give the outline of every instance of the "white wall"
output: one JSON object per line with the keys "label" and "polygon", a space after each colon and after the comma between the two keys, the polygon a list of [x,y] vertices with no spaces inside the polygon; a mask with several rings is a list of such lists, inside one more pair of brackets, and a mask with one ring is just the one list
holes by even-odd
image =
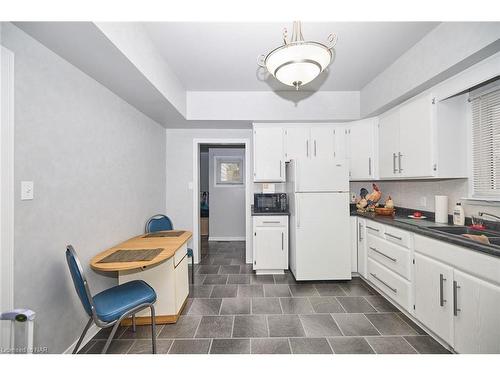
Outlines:
{"label": "white wall", "polygon": [[[249,165],[252,166],[252,153],[253,149],[252,142],[252,129],[166,129],[166,168],[167,172],[166,179],[166,212],[173,221],[175,227],[193,231],[193,193],[192,188],[190,189],[189,184],[193,182],[193,139],[204,139],[211,144],[213,139],[238,139],[242,138],[249,139],[249,148],[250,156]],[[250,254],[252,244],[247,242],[247,254]],[[251,219],[246,231],[251,231]],[[253,198],[253,191],[248,192]],[[196,252],[198,249],[192,248]]]}
{"label": "white wall", "polygon": [[[216,166],[215,157],[239,157],[245,160],[245,150],[241,148],[209,148],[209,195],[210,203],[209,226],[209,240],[244,240],[246,235],[245,230],[245,185],[216,185],[215,170]],[[245,176],[244,167],[241,173]]]}
{"label": "white wall", "polygon": [[[117,284],[116,273],[99,274],[89,269],[89,261],[95,254],[126,239],[143,232],[144,224],[149,216],[165,210],[165,130],[97,82],[11,24],[3,24],[1,44],[15,53],[15,260],[15,306],[30,308],[38,314],[35,325],[35,346],[47,347],[49,353],[61,353],[77,340],[88,318],[75,292],[65,259],[66,244],[73,244],[84,266],[93,294]],[[34,200],[20,201],[20,183],[25,180],[34,181]]]}

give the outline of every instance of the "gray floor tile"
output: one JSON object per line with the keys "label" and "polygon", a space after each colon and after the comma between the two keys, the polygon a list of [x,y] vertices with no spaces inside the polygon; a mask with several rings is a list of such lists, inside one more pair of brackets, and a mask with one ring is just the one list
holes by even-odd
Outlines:
{"label": "gray floor tile", "polygon": [[246,265],[245,259],[241,258],[236,258],[238,259],[231,258],[230,261],[230,265]]}
{"label": "gray floor tile", "polygon": [[365,296],[365,300],[366,298],[370,304],[379,312],[397,312],[400,310],[392,304],[385,298],[379,295],[374,295],[372,296]]}
{"label": "gray floor tile", "polygon": [[394,313],[380,313],[376,314],[366,314],[366,317],[369,319],[382,335],[416,335],[416,332],[407,324],[403,321]]}
{"label": "gray floor tile", "polygon": [[374,292],[363,285],[348,283],[346,284],[342,284],[341,286],[348,296],[367,296],[376,294]]}
{"label": "gray floor tile", "polygon": [[185,315],[179,317],[178,321],[174,324],[168,324],[164,325],[159,334],[158,338],[193,338],[196,332],[198,326],[201,320],[201,316],[195,316]]}
{"label": "gray floor tile", "polygon": [[314,286],[315,285],[309,284],[296,284],[294,285],[290,285],[289,287],[291,291],[293,297],[317,296],[320,295]]}
{"label": "gray floor tile", "polygon": [[205,285],[223,285],[227,283],[228,276],[226,275],[206,275],[206,277],[203,283]]}
{"label": "gray floor tile", "polygon": [[268,337],[268,332],[267,321],[266,316],[262,315],[240,315],[234,317],[234,324],[232,337],[246,337],[250,338],[255,337]]}
{"label": "gray floor tile", "polygon": [[300,315],[300,320],[305,331],[307,337],[319,337],[342,336],[342,333],[330,314],[312,314],[310,315]]}
{"label": "gray floor tile", "polygon": [[220,315],[230,315],[251,314],[251,302],[250,298],[224,298],[222,302],[221,310],[220,311]]}
{"label": "gray floor tile", "polygon": [[190,285],[189,290],[189,297],[192,298],[206,298],[210,297],[213,287],[212,285]]}
{"label": "gray floor tile", "polygon": [[297,284],[297,283],[293,276],[290,272],[286,272],[285,274],[273,275],[273,279],[274,277],[275,284]]}
{"label": "gray floor tile", "polygon": [[220,266],[216,265],[200,265],[197,272],[199,274],[217,274],[219,270]]}
{"label": "gray floor tile", "polygon": [[[130,349],[134,343],[134,340],[112,340],[111,344],[107,351],[107,354],[126,354]],[[100,354],[105,344],[106,340],[96,340],[96,343],[91,347],[89,349],[85,354]]]}
{"label": "gray floor tile", "polygon": [[231,337],[232,328],[233,324],[233,316],[203,316],[196,332],[195,338],[227,338]]}
{"label": "gray floor tile", "polygon": [[252,298],[252,314],[282,314],[282,311],[280,303],[279,298],[271,298],[267,297],[263,298]]}
{"label": "gray floor tile", "polygon": [[189,283],[193,285],[202,285],[206,277],[206,275],[204,274],[197,274],[195,273],[194,277],[194,281],[192,284],[192,279],[190,274],[189,277]]}
{"label": "gray floor tile", "polygon": [[347,294],[346,293],[343,288],[342,288],[337,284],[328,284],[324,283],[326,284],[316,284],[314,285],[320,296],[344,296]]}
{"label": "gray floor tile", "polygon": [[290,290],[288,285],[286,284],[281,284],[277,285],[271,284],[268,284],[264,285],[264,296],[267,297],[287,297],[291,296]]}
{"label": "gray floor tile", "polygon": [[[240,266],[238,265],[221,265],[220,269],[219,270],[219,274],[239,274],[240,272]],[[230,259],[227,260],[230,262]]]}
{"label": "gray floor tile", "polygon": [[333,350],[337,354],[374,354],[373,350],[366,340],[362,337],[334,337],[328,339]]}
{"label": "gray floor tile", "polygon": [[264,295],[263,290],[263,286],[261,285],[238,285],[238,292],[237,296],[240,297],[263,297]]}
{"label": "gray floor tile", "polygon": [[290,342],[291,348],[293,354],[333,354],[330,346],[325,338],[289,338]]}
{"label": "gray floor tile", "polygon": [[190,308],[187,314],[190,315],[218,315],[222,301],[222,299],[199,298],[195,298],[192,303]]}
{"label": "gray floor tile", "polygon": [[253,265],[251,264],[248,264],[240,266],[240,274],[253,274]]}
{"label": "gray floor tile", "polygon": [[184,307],[181,312],[181,315],[187,315],[188,312],[193,302],[193,298],[188,298]]}
{"label": "gray floor tile", "polygon": [[264,338],[262,339],[251,339],[251,354],[291,354],[290,346],[287,338],[283,338],[279,339],[273,338]]}
{"label": "gray floor tile", "polygon": [[268,315],[267,317],[269,329],[269,335],[272,337],[304,337],[305,333],[298,315]]}
{"label": "gray floor tile", "polygon": [[253,284],[274,284],[274,280],[273,275],[253,275],[252,274],[250,283]]}
{"label": "gray floor tile", "polygon": [[373,336],[380,335],[376,328],[373,325],[366,317],[364,314],[355,314],[351,313],[349,314],[333,314],[334,319],[345,336]]}
{"label": "gray floor tile", "polygon": [[376,311],[368,301],[363,297],[337,297],[337,299],[345,310],[349,313],[367,313],[376,312]]}
{"label": "gray floor tile", "polygon": [[398,336],[392,336],[388,337],[367,337],[366,339],[371,346],[377,354],[413,354],[417,353],[413,347],[402,337]]}
{"label": "gray floor tile", "polygon": [[[99,331],[93,338],[95,340],[102,339],[106,340],[109,336],[110,332],[111,334],[112,327],[107,327],[109,328],[104,328]],[[118,338],[126,331],[128,327],[123,326],[119,326],[121,327],[118,327],[114,337],[114,339]]]}
{"label": "gray floor tile", "polygon": [[341,313],[346,312],[335,297],[309,297],[309,300],[313,308],[315,313]]}
{"label": "gray floor tile", "polygon": [[97,340],[93,339],[89,340],[84,346],[79,348],[78,353],[79,354],[86,354],[95,343],[96,345]]}
{"label": "gray floor tile", "polygon": [[421,354],[450,354],[450,352],[439,343],[430,336],[407,336],[403,337]]}
{"label": "gray floor tile", "polygon": [[209,339],[179,339],[174,341],[169,351],[169,354],[208,354],[211,340]]}
{"label": "gray floor tile", "polygon": [[[119,339],[144,339],[151,338],[151,326],[149,325],[138,325],[136,326],[136,330],[134,333],[131,326],[127,327],[127,328],[120,337],[116,337]],[[156,329],[156,335],[157,337],[160,332],[163,326],[157,324]]]}
{"label": "gray floor tile", "polygon": [[291,297],[293,298],[280,298],[281,306],[284,314],[306,314],[314,312],[311,304],[308,298],[303,297],[297,298]]}
{"label": "gray floor tile", "polygon": [[[216,265],[227,266],[231,264],[231,259],[230,259],[223,257],[215,257],[212,262],[212,265]],[[219,273],[227,273],[225,272],[221,272],[220,268],[219,270]],[[239,272],[239,267],[238,269],[238,274]]]}
{"label": "gray floor tile", "polygon": [[[127,354],[152,354],[152,341],[144,339],[136,340],[133,345]],[[157,339],[156,345],[157,349],[156,354],[167,354],[174,340],[164,339]]]}
{"label": "gray floor tile", "polygon": [[239,274],[241,275],[228,275],[227,284],[250,284],[250,275],[243,275]]}
{"label": "gray floor tile", "polygon": [[210,296],[210,298],[233,298],[237,296],[238,285],[215,285]]}
{"label": "gray floor tile", "polygon": [[420,335],[426,335],[429,334],[414,322],[407,316],[403,313],[401,312],[399,312],[396,314],[414,330]]}
{"label": "gray floor tile", "polygon": [[250,354],[250,339],[214,339],[211,346],[210,354]]}

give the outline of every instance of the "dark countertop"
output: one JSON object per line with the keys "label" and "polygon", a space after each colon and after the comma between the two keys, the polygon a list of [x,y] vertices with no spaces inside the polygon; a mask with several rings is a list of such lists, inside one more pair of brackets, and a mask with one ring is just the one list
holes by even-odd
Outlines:
{"label": "dark countertop", "polygon": [[493,256],[500,257],[500,248],[499,246],[483,244],[467,238],[460,236],[432,230],[433,227],[437,227],[450,226],[450,224],[444,224],[436,223],[428,219],[412,219],[402,215],[390,216],[384,216],[376,215],[373,213],[362,213],[355,211],[351,211],[351,216],[357,216],[395,227],[438,240],[467,248],[471,250],[488,254]]}
{"label": "dark countertop", "polygon": [[254,207],[252,204],[251,209],[251,216],[289,216],[289,212],[288,210],[285,212],[256,212],[254,211]]}

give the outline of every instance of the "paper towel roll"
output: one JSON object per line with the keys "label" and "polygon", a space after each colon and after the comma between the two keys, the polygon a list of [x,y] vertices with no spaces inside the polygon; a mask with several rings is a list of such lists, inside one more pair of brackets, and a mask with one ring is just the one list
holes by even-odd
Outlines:
{"label": "paper towel roll", "polygon": [[439,195],[435,195],[435,222],[438,223],[442,223],[447,224],[448,222],[448,196]]}

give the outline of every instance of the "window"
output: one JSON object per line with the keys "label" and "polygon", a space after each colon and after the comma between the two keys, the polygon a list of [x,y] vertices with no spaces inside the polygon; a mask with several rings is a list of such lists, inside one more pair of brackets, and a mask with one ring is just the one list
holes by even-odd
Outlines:
{"label": "window", "polygon": [[490,91],[474,98],[471,100],[472,108],[472,140],[473,174],[473,196],[476,198],[500,198],[500,87],[497,86],[494,91]]}
{"label": "window", "polygon": [[216,175],[215,178],[216,185],[239,185],[243,184],[243,159],[238,157],[215,157],[215,171]]}

